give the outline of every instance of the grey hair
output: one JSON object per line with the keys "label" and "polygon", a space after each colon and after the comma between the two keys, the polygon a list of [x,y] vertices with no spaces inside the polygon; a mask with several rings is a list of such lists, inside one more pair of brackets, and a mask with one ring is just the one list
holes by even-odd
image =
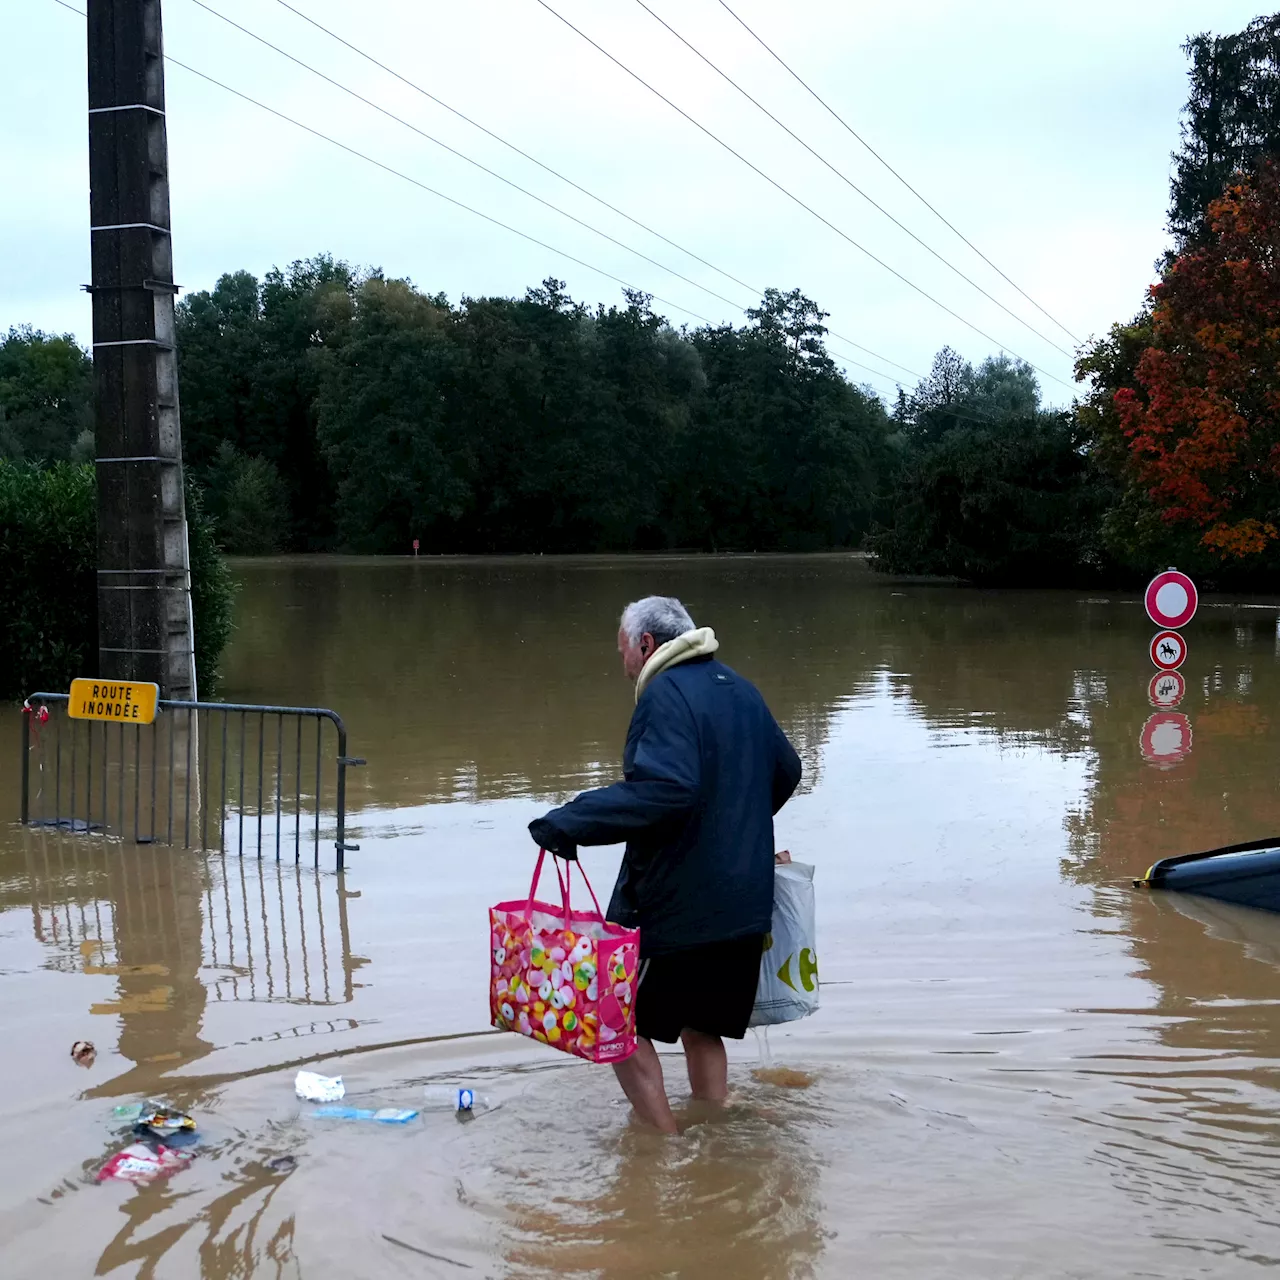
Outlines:
{"label": "grey hair", "polygon": [[620,625],[632,644],[637,644],[644,633],[650,633],[658,645],[664,644],[682,634],[695,628],[693,620],[681,602],[673,597],[649,596],[629,604],[622,613]]}

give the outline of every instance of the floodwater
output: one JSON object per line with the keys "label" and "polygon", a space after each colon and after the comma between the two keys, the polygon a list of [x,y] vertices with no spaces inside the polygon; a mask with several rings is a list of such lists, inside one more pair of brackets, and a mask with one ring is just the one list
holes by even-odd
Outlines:
{"label": "floodwater", "polygon": [[[330,706],[346,717],[353,756],[349,840],[361,844],[339,878],[327,827],[320,859],[190,852],[50,829],[0,829],[0,1271],[15,1277],[711,1277],[1238,1277],[1280,1265],[1280,918],[1130,887],[1154,858],[1275,833],[1280,826],[1280,608],[1271,602],[1207,600],[1189,628],[1185,700],[1161,721],[1148,699],[1150,626],[1133,594],[997,593],[874,578],[857,558],[473,561],[276,561],[237,564],[241,613],[221,695],[228,700]],[[486,908],[525,891],[535,852],[523,827],[548,805],[613,776],[632,700],[612,648],[619,607],[650,590],[679,594],[722,639],[722,658],[758,682],[806,763],[802,789],[779,817],[779,844],[815,865],[823,1000],[817,1015],[734,1050],[731,1105],[719,1116],[688,1106],[679,1057],[665,1062],[687,1128],[673,1141],[634,1128],[607,1071],[486,1028]],[[147,1187],[93,1181],[100,1164],[127,1140],[112,1107],[157,1097],[198,1117],[201,1139],[189,1168]],[[291,1089],[299,1066],[344,1076],[353,1105],[414,1107],[428,1082],[467,1081],[495,1105],[467,1123],[431,1110],[405,1127],[313,1118]],[[0,812],[16,817],[18,717],[0,713]],[[600,849],[584,857],[598,890],[608,890],[619,853]],[[99,1050],[86,1070],[68,1052],[81,1037]]]}

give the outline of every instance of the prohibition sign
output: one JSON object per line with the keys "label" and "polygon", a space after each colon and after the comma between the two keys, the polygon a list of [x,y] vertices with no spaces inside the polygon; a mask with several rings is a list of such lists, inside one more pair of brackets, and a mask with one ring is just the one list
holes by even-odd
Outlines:
{"label": "prohibition sign", "polygon": [[1190,752],[1192,744],[1191,724],[1184,714],[1176,712],[1158,712],[1149,718],[1142,730],[1140,742],[1142,757],[1149,763],[1168,768],[1180,763]]}
{"label": "prohibition sign", "polygon": [[1172,671],[1181,666],[1187,656],[1187,647],[1184,639],[1177,631],[1167,630],[1159,633],[1151,640],[1150,653],[1152,663],[1163,671]]}
{"label": "prohibition sign", "polygon": [[1193,583],[1187,575],[1171,569],[1155,576],[1147,587],[1145,594],[1145,606],[1149,617],[1158,626],[1169,629],[1176,629],[1185,626],[1195,614],[1198,604],[1198,593]]}
{"label": "prohibition sign", "polygon": [[1186,683],[1179,671],[1160,671],[1150,681],[1148,691],[1149,702],[1152,706],[1162,709],[1172,709],[1180,703],[1186,692]]}

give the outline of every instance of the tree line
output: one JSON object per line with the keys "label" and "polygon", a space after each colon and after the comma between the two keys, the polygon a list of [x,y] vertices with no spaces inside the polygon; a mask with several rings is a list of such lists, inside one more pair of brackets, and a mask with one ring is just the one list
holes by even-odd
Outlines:
{"label": "tree line", "polygon": [[[622,306],[588,308],[550,279],[518,298],[465,298],[457,303],[322,255],[267,274],[231,273],[179,304],[178,327],[184,455],[228,552],[339,551],[404,554],[416,538],[427,553],[693,551],[792,551],[873,546],[888,563],[918,571],[1016,579],[1028,560],[1047,554],[1072,564],[1091,525],[1086,459],[1070,414],[1044,411],[1033,371],[1000,355],[973,366],[948,349],[938,355],[931,376],[891,406],[842,374],[825,347],[822,309],[799,291],[769,290],[742,324],[676,330],[641,294],[628,293]],[[68,386],[38,430],[28,430],[26,457],[74,456],[89,389],[85,358],[68,340],[14,331],[0,348],[45,361],[57,352]],[[961,503],[946,504],[957,488],[946,473],[971,451],[980,459]],[[938,520],[950,522],[951,551],[932,547]],[[975,498],[996,458],[1001,490]],[[1006,545],[1008,523],[1027,524],[1015,546]]]}
{"label": "tree line", "polygon": [[[1078,352],[1079,397],[1069,408],[1046,408],[1031,368],[998,354],[973,363],[944,348],[921,384],[888,403],[844,374],[826,349],[822,308],[801,292],[770,289],[742,323],[679,329],[655,312],[648,296],[627,291],[620,305],[584,305],[551,278],[516,298],[448,298],[322,254],[257,277],[240,270],[183,299],[177,311],[184,456],[225,549],[240,554],[336,550],[406,554],[416,538],[426,553],[804,550],[867,547],[881,569],[995,583],[1129,580],[1174,562],[1220,584],[1267,585],[1280,563],[1280,176],[1280,16],[1230,36],[1198,35],[1187,41],[1191,87],[1170,183],[1169,249],[1137,314]],[[0,455],[32,463],[91,457],[91,364],[71,339],[14,329],[0,343]]]}
{"label": "tree line", "polygon": [[410,284],[321,256],[268,274],[262,282],[241,271],[182,301],[178,322],[185,454],[236,550],[296,549],[404,553],[416,537],[431,552],[804,549],[856,543],[869,527],[887,414],[878,398],[843,379],[822,345],[821,312],[799,293],[769,292],[743,325],[677,331],[652,310],[647,296],[628,293],[622,306],[587,308],[551,279],[518,298],[464,298],[455,306]]}

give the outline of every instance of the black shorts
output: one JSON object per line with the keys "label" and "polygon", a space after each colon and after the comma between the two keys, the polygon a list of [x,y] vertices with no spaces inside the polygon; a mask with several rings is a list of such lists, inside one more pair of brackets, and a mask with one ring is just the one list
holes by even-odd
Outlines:
{"label": "black shorts", "polygon": [[758,986],[764,935],[756,934],[653,956],[641,962],[636,999],[636,1031],[641,1037],[666,1043],[675,1043],[684,1029],[735,1039],[745,1037]]}

